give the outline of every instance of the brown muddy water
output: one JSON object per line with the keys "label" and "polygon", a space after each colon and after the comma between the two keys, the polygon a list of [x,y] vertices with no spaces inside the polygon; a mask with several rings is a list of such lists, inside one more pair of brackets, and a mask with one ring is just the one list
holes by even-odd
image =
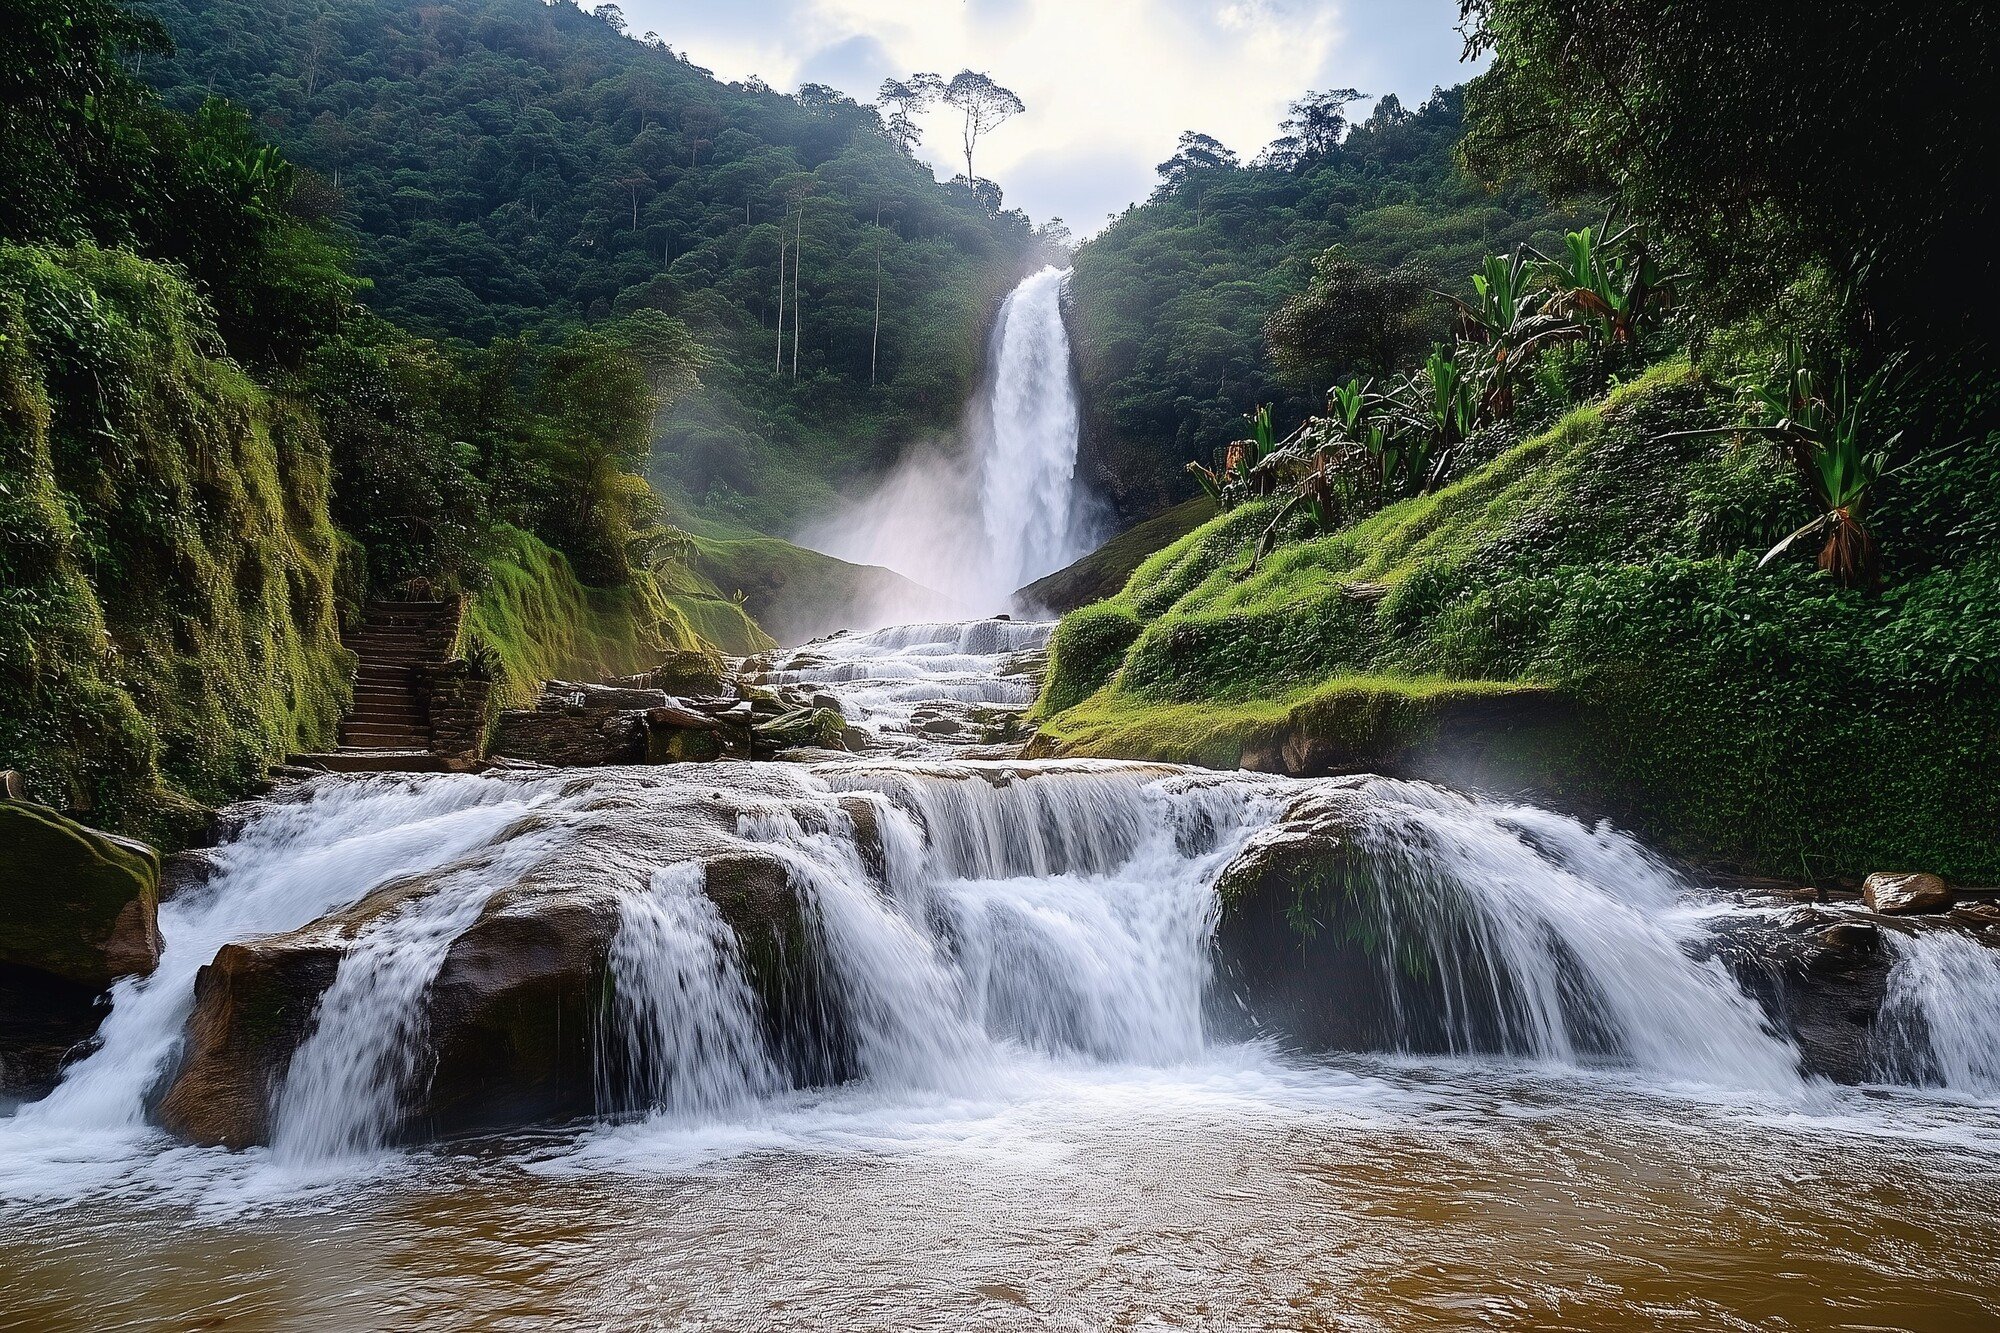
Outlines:
{"label": "brown muddy water", "polygon": [[2000,1326],[2000,1113],[1902,1090],[1810,1090],[1800,1098],[1728,1100],[1647,1088],[1622,1078],[1473,1063],[1291,1063],[1240,1047],[1181,1070],[1037,1065],[1006,1095],[980,1102],[836,1094],[776,1107],[764,1121],[703,1130],[644,1123],[458,1144],[388,1157],[349,1180],[293,1178],[265,1156],[177,1149],[76,1199],[10,1205],[0,1217],[0,1328],[41,1330],[986,1329],[1976,1329]]}

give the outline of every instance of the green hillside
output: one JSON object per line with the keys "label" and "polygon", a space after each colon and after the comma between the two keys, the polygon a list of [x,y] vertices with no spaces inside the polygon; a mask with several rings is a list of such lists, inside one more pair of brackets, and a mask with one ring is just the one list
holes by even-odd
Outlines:
{"label": "green hillside", "polygon": [[[905,440],[953,420],[973,383],[990,309],[1021,269],[1033,239],[1026,217],[942,184],[884,133],[878,113],[819,88],[790,97],[753,84],[723,84],[661,43],[640,40],[570,4],[533,0],[221,0],[154,3],[179,52],[145,71],[175,105],[191,108],[213,94],[254,109],[258,128],[314,175],[297,205],[325,213],[352,237],[369,305],[409,331],[476,342],[655,308],[682,320],[709,352],[702,390],[683,399],[661,423],[653,480],[666,497],[777,532],[833,497],[829,484],[886,464]],[[798,301],[787,290],[783,346],[777,330],[781,250],[797,273]]]}
{"label": "green hillside", "polygon": [[[1521,242],[1557,247],[1576,211],[1553,208],[1531,187],[1488,189],[1458,166],[1455,155],[1464,130],[1464,92],[1440,91],[1414,112],[1385,96],[1365,121],[1349,129],[1336,98],[1300,103],[1312,137],[1305,146],[1282,139],[1246,165],[1218,145],[1185,142],[1150,199],[1130,208],[1075,253],[1070,307],[1085,414],[1085,452],[1094,480],[1129,520],[1143,517],[1193,493],[1183,468],[1246,434],[1243,417],[1260,403],[1275,403],[1279,419],[1291,423],[1323,407],[1327,385],[1351,372],[1384,373],[1391,367],[1354,365],[1346,359],[1289,372],[1270,357],[1265,324],[1286,300],[1305,289],[1317,258],[1331,247],[1369,271],[1412,265],[1419,289],[1454,285],[1488,252],[1502,252]],[[1421,312],[1411,345],[1447,335],[1450,318],[1442,301]]]}

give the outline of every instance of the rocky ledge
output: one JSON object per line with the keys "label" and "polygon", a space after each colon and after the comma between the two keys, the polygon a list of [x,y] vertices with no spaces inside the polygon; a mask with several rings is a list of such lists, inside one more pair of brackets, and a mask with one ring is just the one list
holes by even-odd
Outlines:
{"label": "rocky ledge", "polygon": [[[868,838],[869,810],[848,798],[836,800],[801,771],[720,764],[700,768],[631,769],[571,777],[519,775],[485,780],[575,784],[483,849],[477,862],[383,884],[353,906],[294,932],[225,946],[198,976],[183,1056],[154,1112],[161,1125],[192,1142],[240,1147],[269,1141],[284,1078],[345,958],[400,916],[441,908],[444,896],[483,895],[471,925],[455,936],[424,994],[415,1067],[424,1071],[405,1091],[396,1137],[419,1138],[620,1110],[615,1055],[597,1047],[617,997],[611,954],[625,902],[649,892],[658,874],[689,866],[741,946],[746,973],[788,1074],[801,1085],[836,1082],[852,1074],[852,1060],[838,1006],[824,993],[801,897],[783,856],[738,829],[762,821],[795,821],[805,830]],[[520,855],[529,867],[490,887],[482,877],[486,867]]]}
{"label": "rocky ledge", "polygon": [[103,1013],[98,997],[120,977],[151,972],[158,959],[160,947],[157,919],[161,858],[151,846],[91,829],[43,805],[0,799],[0,1095],[32,1095],[48,1089],[68,1056],[91,1038]]}

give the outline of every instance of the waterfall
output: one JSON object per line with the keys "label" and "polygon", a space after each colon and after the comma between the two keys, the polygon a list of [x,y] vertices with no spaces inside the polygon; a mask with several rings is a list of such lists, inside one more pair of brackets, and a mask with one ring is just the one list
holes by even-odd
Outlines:
{"label": "waterfall", "polygon": [[[1085,555],[1096,537],[1093,504],[1076,477],[1080,412],[1062,303],[1069,270],[1047,267],[1021,281],[1003,302],[989,341],[984,384],[966,412],[958,439],[947,443],[919,442],[884,479],[840,514],[798,535],[800,543],[847,560],[887,567],[963,606],[968,614],[1006,612],[1015,590]],[[873,604],[852,609],[854,620],[867,628],[936,612],[932,609]]]}
{"label": "waterfall", "polygon": [[776,1093],[784,1080],[768,1046],[755,996],[745,977],[738,940],[704,891],[700,865],[684,863],[656,872],[647,892],[624,896],[608,969],[614,1000],[613,1023],[599,1036],[598,1101],[609,1112],[642,1112],[688,1120],[713,1119]]}
{"label": "waterfall", "polygon": [[422,1059],[423,997],[455,940],[476,921],[489,900],[543,861],[553,848],[546,837],[522,834],[517,822],[506,841],[425,881],[421,893],[369,922],[342,959],[333,983],[320,998],[310,1036],[294,1055],[275,1107],[274,1150],[282,1159],[312,1162],[366,1155],[390,1143],[400,1128],[402,1108]]}
{"label": "waterfall", "polygon": [[[888,1097],[994,1100],[1045,1068],[1200,1067],[1236,1040],[1246,1012],[1270,1035],[1322,1048],[1614,1067],[1657,1082],[1797,1095],[1800,1053],[1704,944],[1716,929],[1715,902],[1623,835],[1540,810],[1379,778],[1293,779],[1114,761],[937,758],[785,764],[715,764],[520,774],[323,778],[242,810],[238,832],[209,855],[213,873],[163,904],[160,969],[116,987],[99,1048],[68,1070],[54,1094],[0,1123],[0,1176],[90,1160],[90,1149],[48,1146],[67,1132],[134,1139],[176,1064],[201,968],[226,943],[333,950],[339,957],[266,1102],[275,1158],[309,1163],[374,1154],[406,1133],[438,1056],[431,992],[461,956],[505,961],[503,945],[453,950],[479,922],[530,920],[550,900],[568,905],[550,952],[588,959],[564,974],[595,997],[576,1036],[605,1115],[751,1127],[800,1089],[850,1081]],[[1884,1077],[1986,1099],[1999,1096],[2000,959],[1969,935],[1885,932],[1894,963],[1878,1030]],[[826,654],[808,671],[898,661],[975,681],[1010,653],[1033,651],[1047,627],[991,621],[890,630]],[[716,888],[710,872],[725,859],[760,868],[759,888]],[[1302,844],[1329,860],[1283,863]]]}
{"label": "waterfall", "polygon": [[119,981],[95,1051],[69,1070],[50,1097],[23,1108],[16,1119],[29,1123],[101,1130],[142,1128],[146,1098],[174,1058],[193,1000],[196,973],[226,943],[297,930],[399,878],[421,874],[477,853],[549,795],[546,784],[506,785],[469,780],[445,781],[382,777],[324,781],[307,785],[290,799],[251,806],[241,834],[212,853],[213,873],[160,906],[163,953],[152,975]]}
{"label": "waterfall", "polygon": [[989,553],[984,573],[989,603],[1073,561],[1089,549],[1075,484],[1079,414],[1061,298],[1070,271],[1048,267],[1021,282],[1003,304],[994,338],[990,383],[980,421],[978,515]]}
{"label": "waterfall", "polygon": [[1980,1097],[2000,1097],[2000,953],[1960,934],[1930,931],[1908,936],[1891,930],[1883,935],[1894,956],[1879,1029],[1881,1075],[1888,1081],[1913,1082]]}
{"label": "waterfall", "polygon": [[1376,982],[1389,1010],[1385,1036],[1398,1049],[1473,1054],[1504,1052],[1558,1064],[1614,1063],[1672,1080],[1784,1091],[1799,1088],[1798,1056],[1719,963],[1691,960],[1690,948],[1703,932],[1700,913],[1682,901],[1689,887],[1630,838],[1534,808],[1484,802],[1422,784],[1373,779],[1364,784],[1348,827],[1377,892],[1353,917],[1375,939]]}

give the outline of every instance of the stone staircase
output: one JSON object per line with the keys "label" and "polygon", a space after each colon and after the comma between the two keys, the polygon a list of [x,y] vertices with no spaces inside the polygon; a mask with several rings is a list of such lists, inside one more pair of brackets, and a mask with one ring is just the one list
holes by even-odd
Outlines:
{"label": "stone staircase", "polygon": [[458,636],[460,609],[457,601],[381,601],[370,603],[360,626],[345,637],[345,645],[357,654],[353,709],[339,726],[342,750],[428,750],[433,743],[426,701],[418,691],[417,667],[446,661]]}
{"label": "stone staircase", "polygon": [[338,750],[290,757],[292,767],[332,771],[438,771],[466,766],[463,755],[438,753],[428,673],[447,661],[457,640],[462,612],[460,601],[455,600],[377,600],[370,603],[359,626],[343,635],[343,644],[357,655],[353,708],[340,723]]}

